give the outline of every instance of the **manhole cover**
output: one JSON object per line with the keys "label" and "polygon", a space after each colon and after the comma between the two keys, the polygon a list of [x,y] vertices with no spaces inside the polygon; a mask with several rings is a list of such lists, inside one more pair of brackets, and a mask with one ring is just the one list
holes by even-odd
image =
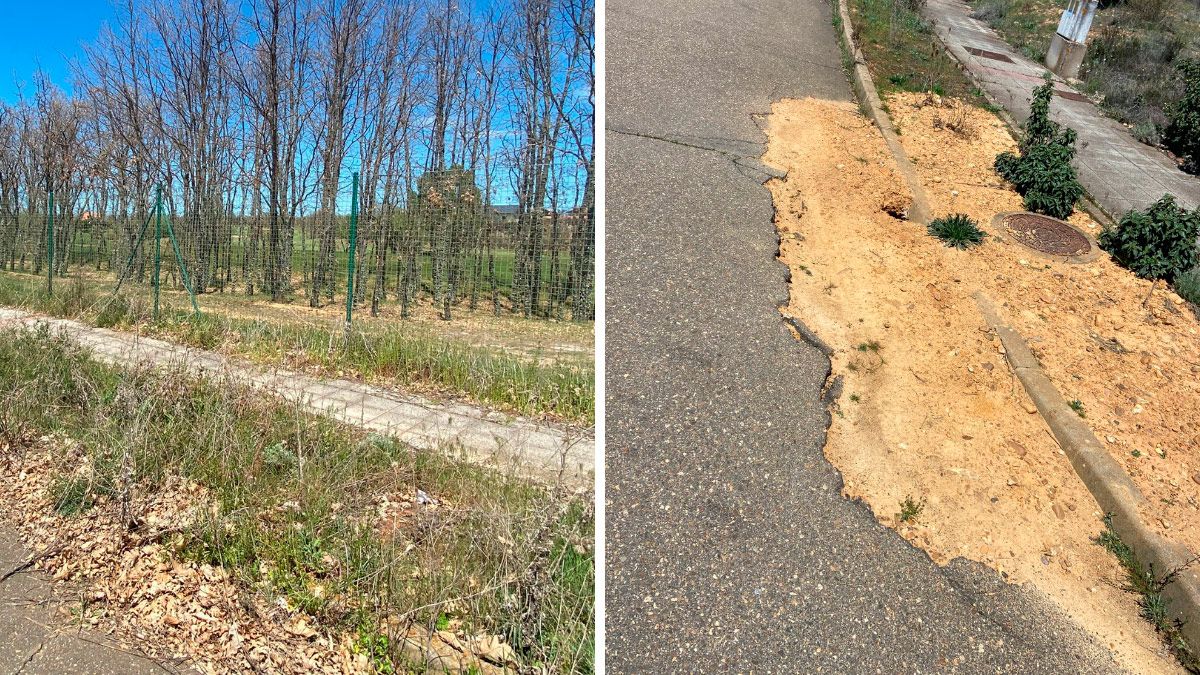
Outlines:
{"label": "manhole cover", "polygon": [[1004,224],[1014,238],[1022,244],[1033,249],[1053,255],[1070,257],[1086,254],[1091,250],[1091,244],[1088,238],[1063,221],[1039,214],[1021,212],[1004,216]]}

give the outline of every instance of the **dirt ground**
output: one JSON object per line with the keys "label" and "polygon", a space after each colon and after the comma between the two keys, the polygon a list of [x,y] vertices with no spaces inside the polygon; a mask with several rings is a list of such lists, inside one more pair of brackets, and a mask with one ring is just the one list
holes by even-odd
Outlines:
{"label": "dirt ground", "polygon": [[[82,477],[91,469],[73,440],[58,436],[0,439],[0,479],[9,487],[0,493],[0,517],[19,528],[25,545],[33,551],[33,566],[52,578],[61,601],[62,623],[83,626],[112,636],[142,655],[207,673],[369,673],[378,672],[352,632],[323,626],[279,597],[272,600],[239,582],[222,567],[180,560],[171,553],[168,541],[216,505],[204,487],[182,478],[169,478],[153,490],[140,485],[133,489],[129,512],[139,514],[137,529],[125,528],[116,499],[100,496],[93,508],[71,517],[58,513],[51,495],[56,477],[73,468]],[[456,618],[443,630],[431,630],[418,624],[390,625],[386,629],[410,664],[427,664],[430,672],[499,674],[519,671],[513,650],[500,636],[467,633]],[[378,525],[394,528],[400,519],[396,507],[410,504],[383,498],[379,504]]]}
{"label": "dirt ground", "polygon": [[[477,346],[495,349],[545,362],[586,360],[594,357],[594,323],[521,318],[507,315],[495,316],[488,310],[456,310],[451,321],[443,321],[435,308],[426,301],[413,307],[409,319],[401,319],[398,303],[388,302],[377,317],[371,317],[367,307],[356,308],[354,318],[356,326],[366,331],[398,322],[406,322],[415,330],[435,336],[453,339]],[[336,303],[313,309],[304,301],[287,304],[273,303],[241,297],[209,294],[201,298],[205,305],[228,316],[322,326],[341,326],[345,315],[345,305]]]}
{"label": "dirt ground", "polygon": [[[410,317],[401,319],[399,302],[391,300],[381,304],[380,315],[372,317],[367,306],[355,307],[354,326],[364,331],[401,325],[415,332],[434,337],[451,339],[476,346],[494,349],[543,362],[586,363],[594,358],[595,346],[594,323],[540,319],[526,319],[502,309],[500,316],[493,314],[487,301],[474,311],[461,307],[454,308],[452,320],[446,322],[428,299],[413,304]],[[344,298],[313,309],[302,296],[288,302],[269,302],[264,296],[248,297],[237,292],[200,294],[197,299],[202,312],[213,312],[231,317],[296,325],[342,328],[345,316]],[[107,292],[114,284],[110,274],[73,269],[72,276],[56,283],[69,285],[76,278]],[[190,312],[190,300],[185,292],[163,288],[162,294],[164,306]],[[148,300],[152,297],[150,287],[126,283],[124,293]]]}
{"label": "dirt ground", "polygon": [[[1114,558],[1090,540],[1103,529],[1102,514],[1015,378],[972,296],[979,291],[995,303],[1003,319],[1023,334],[1064,396],[1081,402],[1086,420],[1155,506],[1146,519],[1166,535],[1200,551],[1200,324],[1181,298],[1114,265],[1103,252],[1085,264],[1061,263],[1021,246],[990,223],[996,213],[1021,210],[1021,200],[991,169],[996,153],[1016,146],[1003,123],[987,111],[924,95],[899,93],[886,101],[905,149],[916,165],[935,214],[968,213],[990,234],[983,245],[967,251],[946,248],[917,224],[891,217],[884,210],[908,198],[878,131],[849,103],[789,99],[773,106],[765,161],[788,172],[786,179],[771,181],[783,261],[792,268],[791,300],[784,312],[801,320],[834,349],[832,372],[845,378],[825,452],[844,475],[846,495],[866,501],[877,517],[942,564],[959,555],[989,565],[1013,583],[1030,583],[1054,599],[1113,651],[1121,663],[1135,672],[1174,672],[1179,669],[1148,625],[1138,617],[1135,597],[1121,590],[1122,573]],[[923,506],[914,520],[900,522],[900,504],[907,498]],[[1070,221],[1094,236],[1101,228],[1079,212]]]}

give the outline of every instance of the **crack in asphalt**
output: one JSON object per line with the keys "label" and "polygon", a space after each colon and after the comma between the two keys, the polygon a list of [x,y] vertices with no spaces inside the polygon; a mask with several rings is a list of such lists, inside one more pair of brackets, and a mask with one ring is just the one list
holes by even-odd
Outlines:
{"label": "crack in asphalt", "polygon": [[[606,131],[616,134],[666,143],[682,147],[716,153],[729,159],[742,175],[761,184],[773,178],[784,178],[787,173],[762,162],[759,158],[765,154],[766,143],[715,137],[701,137],[682,135],[661,135],[624,128],[607,126]],[[758,116],[763,113],[753,113]]]}
{"label": "crack in asphalt", "polygon": [[38,645],[12,673],[12,675],[19,675],[26,667],[30,665],[45,648],[46,642],[42,641]]}

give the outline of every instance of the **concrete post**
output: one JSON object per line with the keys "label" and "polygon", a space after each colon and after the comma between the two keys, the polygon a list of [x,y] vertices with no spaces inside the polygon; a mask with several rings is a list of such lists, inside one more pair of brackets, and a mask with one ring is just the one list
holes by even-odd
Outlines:
{"label": "concrete post", "polygon": [[1056,33],[1053,37],[1045,59],[1045,65],[1061,77],[1070,79],[1078,77],[1080,69],[1086,50],[1086,38],[1098,7],[1098,0],[1069,0],[1069,4],[1062,14]]}

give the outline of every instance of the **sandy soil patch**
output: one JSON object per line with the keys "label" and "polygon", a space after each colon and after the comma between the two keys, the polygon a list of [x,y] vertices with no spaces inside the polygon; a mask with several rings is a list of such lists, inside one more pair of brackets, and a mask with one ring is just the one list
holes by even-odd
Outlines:
{"label": "sandy soil patch", "polygon": [[[1088,421],[1127,469],[1157,508],[1148,520],[1195,549],[1200,542],[1200,485],[1190,477],[1200,469],[1200,391],[1195,383],[1200,364],[1200,335],[1196,319],[1174,294],[1133,277],[1100,254],[1092,263],[1074,265],[1043,258],[990,227],[992,215],[1021,209],[1021,201],[990,168],[996,152],[1015,147],[1002,122],[986,111],[906,93],[887,102],[938,216],[960,211],[975,217],[992,236],[972,251],[950,250],[926,234],[924,226],[888,216],[905,191],[878,131],[848,103],[788,100],[773,106],[766,162],[788,171],[787,178],[768,183],[775,199],[781,258],[792,269],[791,300],[785,312],[802,320],[834,349],[833,370],[845,380],[825,452],[844,474],[846,495],[863,499],[879,518],[943,564],[958,555],[987,564],[1011,581],[1033,583],[1109,646],[1124,665],[1137,672],[1171,672],[1178,669],[1150,627],[1138,617],[1134,597],[1120,590],[1121,573],[1114,559],[1090,540],[1102,529],[1102,514],[1006,364],[1000,345],[981,315],[971,294],[982,291],[1029,341],[1063,395],[1081,400]],[[925,505],[913,522],[900,522],[900,503],[907,498]],[[1084,214],[1071,219],[1087,233],[1100,231]],[[1116,339],[1124,352],[1110,351]]]}

